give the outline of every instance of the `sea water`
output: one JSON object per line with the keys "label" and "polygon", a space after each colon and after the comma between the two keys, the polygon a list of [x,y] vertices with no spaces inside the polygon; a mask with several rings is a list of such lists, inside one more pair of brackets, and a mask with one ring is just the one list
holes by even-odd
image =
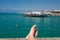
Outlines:
{"label": "sea water", "polygon": [[25,38],[29,32],[31,27],[35,24],[38,26],[36,27],[38,31],[38,36],[36,37],[60,37],[60,17],[55,16],[51,17],[53,16],[47,17],[27,17],[20,14],[0,14],[0,38]]}

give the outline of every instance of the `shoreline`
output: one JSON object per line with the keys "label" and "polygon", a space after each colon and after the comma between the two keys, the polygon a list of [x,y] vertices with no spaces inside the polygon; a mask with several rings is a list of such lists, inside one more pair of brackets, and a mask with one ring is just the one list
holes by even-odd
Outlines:
{"label": "shoreline", "polygon": [[[60,37],[53,37],[51,38],[36,38],[36,40],[60,40]],[[25,40],[25,38],[0,38],[0,40]]]}

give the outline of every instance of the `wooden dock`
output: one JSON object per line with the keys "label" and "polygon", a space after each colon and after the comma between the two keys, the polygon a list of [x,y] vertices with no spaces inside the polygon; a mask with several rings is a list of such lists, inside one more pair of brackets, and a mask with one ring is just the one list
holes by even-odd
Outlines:
{"label": "wooden dock", "polygon": [[[25,38],[0,38],[0,40],[25,40]],[[36,38],[36,40],[60,40],[60,38]]]}

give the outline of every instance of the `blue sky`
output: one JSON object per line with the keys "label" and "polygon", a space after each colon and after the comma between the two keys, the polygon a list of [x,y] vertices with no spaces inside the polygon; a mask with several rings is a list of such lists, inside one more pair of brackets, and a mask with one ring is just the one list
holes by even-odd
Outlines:
{"label": "blue sky", "polygon": [[14,10],[43,10],[48,9],[49,10],[60,9],[60,0],[0,0],[0,11],[3,10],[11,10],[9,11]]}

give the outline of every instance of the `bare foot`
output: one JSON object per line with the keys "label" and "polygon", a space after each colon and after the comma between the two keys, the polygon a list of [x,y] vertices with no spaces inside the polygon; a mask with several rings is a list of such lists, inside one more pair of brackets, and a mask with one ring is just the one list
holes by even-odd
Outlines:
{"label": "bare foot", "polygon": [[33,25],[33,26],[30,31],[28,35],[26,36],[26,40],[36,40],[36,38],[38,31],[36,29],[36,25]]}

